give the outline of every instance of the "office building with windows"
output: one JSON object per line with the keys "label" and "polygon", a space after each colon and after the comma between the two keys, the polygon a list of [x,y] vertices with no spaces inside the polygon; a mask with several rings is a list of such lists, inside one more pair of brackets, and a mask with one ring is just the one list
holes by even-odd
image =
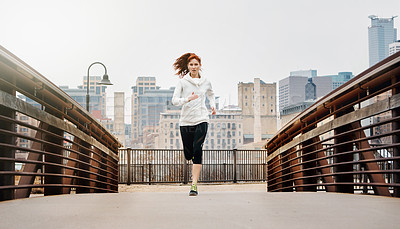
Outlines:
{"label": "office building with windows", "polygon": [[[241,114],[241,109],[229,107],[221,110],[218,110],[216,115],[210,115],[210,118],[208,127],[207,136],[203,145],[203,149],[233,149],[241,147],[243,144],[243,120]],[[155,148],[166,149],[182,149],[182,143],[179,125],[180,109],[172,106],[169,106],[165,112],[161,113],[159,126],[155,133],[154,143],[156,143]]]}
{"label": "office building with windows", "polygon": [[136,85],[132,87],[132,107],[131,105],[132,118],[131,122],[132,126],[131,128],[132,132],[131,136],[132,138],[132,144],[141,144],[142,141],[139,137],[139,101],[138,97],[144,93],[145,91],[152,90],[159,88],[156,84],[156,78],[154,77],[146,77],[142,76],[144,77],[137,77],[136,81]]}
{"label": "office building with windows", "polygon": [[369,17],[371,20],[371,24],[368,29],[369,53],[369,66],[372,66],[389,56],[389,44],[394,43],[397,39],[397,30],[394,26],[394,20],[395,16],[390,18],[380,18],[374,15],[370,15]]}

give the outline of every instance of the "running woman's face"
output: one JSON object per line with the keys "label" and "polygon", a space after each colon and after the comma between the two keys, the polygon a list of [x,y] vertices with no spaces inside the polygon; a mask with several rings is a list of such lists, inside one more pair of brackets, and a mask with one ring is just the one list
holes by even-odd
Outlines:
{"label": "running woman's face", "polygon": [[197,59],[193,59],[188,63],[188,67],[191,74],[192,75],[196,76],[199,72],[201,65]]}

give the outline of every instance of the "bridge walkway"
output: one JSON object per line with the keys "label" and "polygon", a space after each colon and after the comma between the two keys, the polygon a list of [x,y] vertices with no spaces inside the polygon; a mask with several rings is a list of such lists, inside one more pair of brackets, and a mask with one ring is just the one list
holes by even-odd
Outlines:
{"label": "bridge walkway", "polygon": [[[0,202],[0,213],[1,219],[0,228],[88,228],[210,228],[308,228],[400,228],[400,221],[398,214],[400,210],[400,199],[395,198],[367,195],[328,193],[271,193],[259,189],[235,191],[221,190],[211,191],[212,187],[199,187],[200,195],[196,197],[189,197],[182,189],[188,189],[188,185],[174,192],[165,191],[159,192],[122,192],[114,194],[94,194],[64,195],[44,197],[36,197],[24,199]],[[238,190],[234,188],[230,190]]]}

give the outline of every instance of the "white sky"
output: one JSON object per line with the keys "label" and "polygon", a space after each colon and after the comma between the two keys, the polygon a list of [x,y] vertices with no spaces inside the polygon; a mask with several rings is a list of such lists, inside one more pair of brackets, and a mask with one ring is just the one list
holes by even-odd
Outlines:
{"label": "white sky", "polygon": [[[356,75],[368,68],[368,27],[370,23],[369,15],[373,14],[382,17],[400,16],[400,0],[337,0],[333,1],[321,0],[220,0],[157,0],[127,1],[121,0],[34,0],[0,0],[0,20],[1,24],[0,37],[0,44],[16,55],[57,85],[67,85],[73,88],[82,83],[82,79],[87,73],[88,66],[96,60],[106,64],[110,78],[114,85],[107,88],[108,95],[112,96],[114,91],[124,91],[126,97],[131,97],[131,86],[135,85],[137,76],[156,76],[157,84],[163,88],[174,86],[177,80],[172,67],[174,60],[182,54],[188,52],[194,52],[202,58],[203,74],[212,82],[216,94],[222,97],[221,103],[237,104],[237,83],[248,82],[257,76],[266,82],[276,82],[288,76],[290,71],[313,69],[318,70],[318,75],[336,74],[341,71],[350,71]],[[90,75],[103,75],[104,71],[101,65],[94,65],[90,71]],[[395,28],[399,26],[398,17],[395,21]]]}

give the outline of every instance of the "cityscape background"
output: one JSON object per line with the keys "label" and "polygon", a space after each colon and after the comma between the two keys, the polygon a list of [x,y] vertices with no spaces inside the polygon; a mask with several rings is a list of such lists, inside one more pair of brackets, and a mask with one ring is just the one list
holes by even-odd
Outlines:
{"label": "cityscape background", "polygon": [[276,130],[320,98],[349,80],[362,71],[400,49],[395,23],[400,4],[396,1],[339,1],[328,3],[308,0],[279,3],[272,1],[220,1],[216,2],[158,1],[97,1],[77,2],[40,1],[33,3],[26,1],[4,2],[0,3],[8,9],[0,18],[7,22],[1,44],[30,64],[85,107],[87,67],[95,61],[100,61],[107,66],[109,76],[114,85],[107,87],[98,84],[105,69],[94,66],[90,72],[91,80],[90,111],[128,147],[159,148],[177,148],[181,145],[177,125],[179,117],[179,108],[171,106],[170,101],[174,87],[178,79],[172,68],[173,61],[185,52],[194,52],[203,57],[203,74],[212,82],[217,97],[219,111],[216,117],[211,117],[209,140],[205,144],[205,148],[230,149],[246,144],[262,142],[273,136]]}

